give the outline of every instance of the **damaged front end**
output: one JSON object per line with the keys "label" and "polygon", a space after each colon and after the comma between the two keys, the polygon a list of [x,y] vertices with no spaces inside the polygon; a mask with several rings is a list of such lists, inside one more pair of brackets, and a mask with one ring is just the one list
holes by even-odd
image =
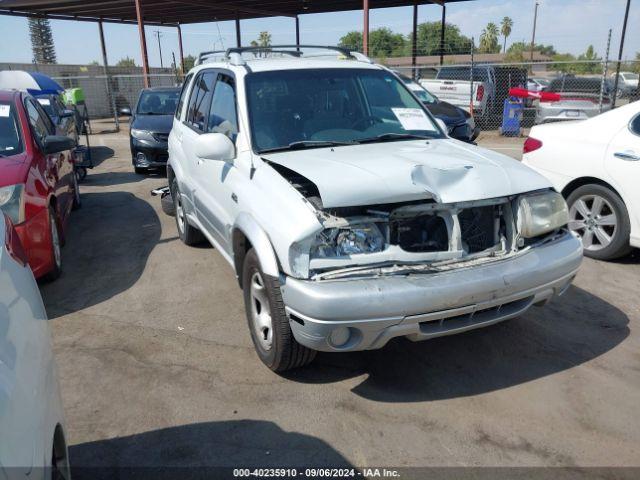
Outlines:
{"label": "damaged front end", "polygon": [[432,273],[461,268],[467,268],[520,254],[542,242],[547,242],[565,232],[568,216],[565,202],[559,194],[550,190],[506,197],[444,204],[433,200],[408,202],[397,204],[325,209],[317,197],[310,201],[323,228],[313,236],[293,245],[290,250],[290,261],[296,276],[315,280],[357,278],[386,275],[404,275],[414,273]]}

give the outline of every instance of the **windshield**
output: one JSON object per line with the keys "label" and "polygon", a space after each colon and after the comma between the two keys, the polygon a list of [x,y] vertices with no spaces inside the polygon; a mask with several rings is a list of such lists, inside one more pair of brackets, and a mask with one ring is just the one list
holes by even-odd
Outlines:
{"label": "windshield", "polygon": [[415,88],[417,89],[412,89],[413,93],[424,103],[429,104],[433,104],[437,103],[437,101],[436,97],[426,90],[422,88]]}
{"label": "windshield", "polygon": [[640,75],[633,73],[626,73],[625,72],[624,77],[626,80],[633,80],[631,81],[639,80]]}
{"label": "windshield", "polygon": [[138,103],[136,113],[142,115],[174,115],[177,106],[178,98],[180,93],[179,89],[174,91],[145,91],[142,93]]}
{"label": "windshield", "polygon": [[5,103],[0,103],[0,157],[5,157],[15,155],[21,153],[23,150],[23,145],[21,133],[18,122],[16,110],[13,104]]}
{"label": "windshield", "polygon": [[411,136],[433,138],[439,138],[441,133],[423,107],[393,74],[382,70],[358,69],[305,69],[253,73],[246,77],[246,85],[253,145],[257,152],[300,146],[325,146],[329,143],[346,144],[377,140],[381,136],[380,141],[400,140]]}

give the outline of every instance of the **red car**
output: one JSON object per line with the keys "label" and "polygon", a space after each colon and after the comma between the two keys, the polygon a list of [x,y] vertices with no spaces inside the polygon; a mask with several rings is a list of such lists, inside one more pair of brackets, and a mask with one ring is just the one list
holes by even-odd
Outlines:
{"label": "red car", "polygon": [[16,91],[0,91],[0,209],[11,219],[26,252],[29,264],[36,278],[47,277],[54,280],[61,274],[61,250],[71,210],[80,206],[79,190],[73,166],[75,141],[67,136],[57,135],[56,127],[38,102],[28,93]]}

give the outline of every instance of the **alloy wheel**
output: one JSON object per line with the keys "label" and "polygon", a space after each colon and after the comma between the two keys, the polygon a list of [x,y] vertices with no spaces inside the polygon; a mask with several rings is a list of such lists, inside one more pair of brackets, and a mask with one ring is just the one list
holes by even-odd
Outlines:
{"label": "alloy wheel", "polygon": [[570,215],[569,228],[580,235],[585,250],[594,251],[602,250],[611,244],[618,229],[618,218],[611,204],[604,198],[598,195],[585,195],[578,198],[571,206],[569,214]]}
{"label": "alloy wheel", "polygon": [[268,295],[261,275],[258,271],[252,275],[250,285],[251,307],[251,316],[256,336],[261,346],[265,351],[269,351],[272,347],[273,339],[273,328]]}
{"label": "alloy wheel", "polygon": [[52,215],[50,218],[50,225],[52,246],[54,255],[54,259],[56,266],[60,267],[61,263],[61,249],[60,242],[57,225],[54,217]]}
{"label": "alloy wheel", "polygon": [[180,192],[176,190],[175,193],[176,218],[179,231],[182,233],[185,231],[185,221],[186,223],[185,213],[181,201]]}

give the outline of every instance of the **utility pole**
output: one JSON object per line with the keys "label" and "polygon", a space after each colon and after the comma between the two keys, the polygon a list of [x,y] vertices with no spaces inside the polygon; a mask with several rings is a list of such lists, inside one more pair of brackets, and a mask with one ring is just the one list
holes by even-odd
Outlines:
{"label": "utility pole", "polygon": [[[532,37],[530,51],[530,62],[533,63],[533,56],[535,44],[535,40],[537,21],[537,17],[539,4],[536,0],[535,5]],[[532,70],[532,65],[531,68]]]}
{"label": "utility pole", "polygon": [[154,33],[155,34],[157,38],[159,51],[160,61],[160,67],[163,68],[163,62],[161,44],[161,40],[162,32],[155,30]]}

